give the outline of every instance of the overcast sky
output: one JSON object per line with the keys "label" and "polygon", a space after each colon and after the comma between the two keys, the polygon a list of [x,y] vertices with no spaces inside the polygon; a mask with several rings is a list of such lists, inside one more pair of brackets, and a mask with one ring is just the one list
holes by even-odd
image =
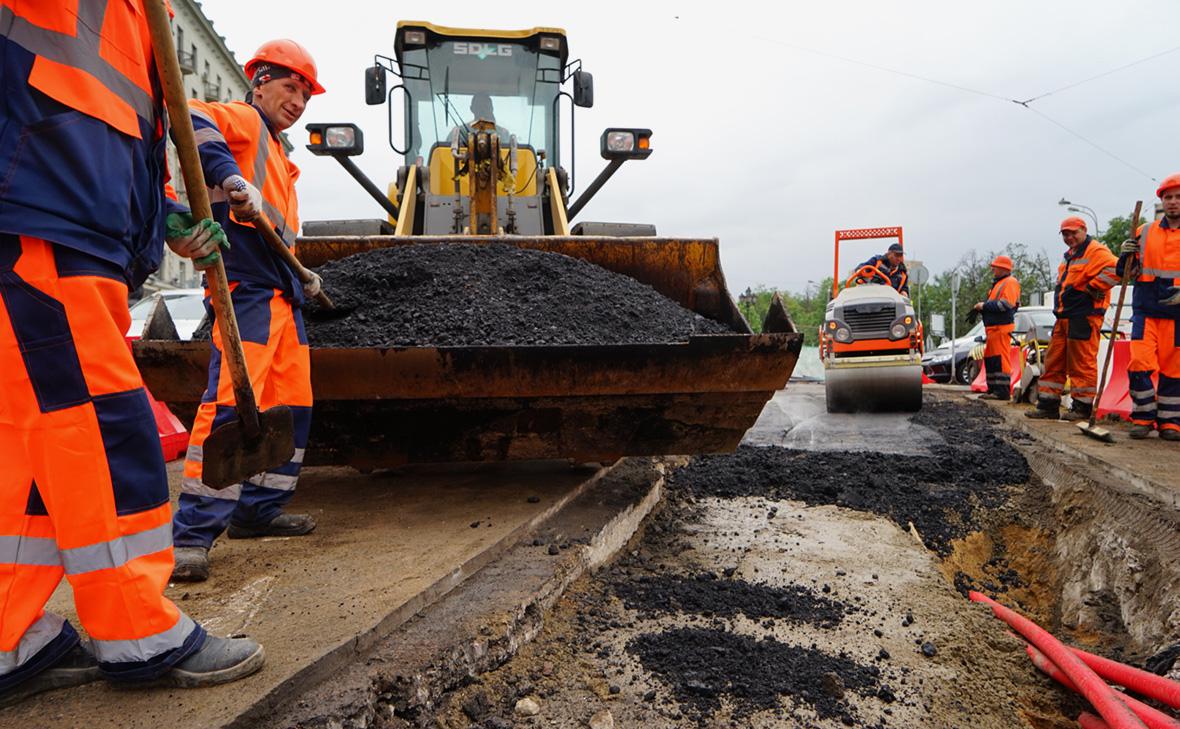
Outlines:
{"label": "overcast sky", "polygon": [[[1062,249],[1056,225],[1067,212],[1056,203],[1063,197],[1093,207],[1101,220],[1130,213],[1136,199],[1154,203],[1153,181],[1180,169],[1175,137],[1180,102],[1175,89],[1180,52],[1173,52],[1047,97],[1030,105],[1127,162],[1119,162],[1039,115],[1004,99],[1027,99],[1180,46],[1180,1],[1115,0],[949,2],[945,0],[680,3],[403,2],[344,0],[314,6],[277,0],[205,0],[202,5],[241,63],[266,39],[291,36],[316,56],[326,94],[315,98],[292,135],[302,173],[299,190],[302,219],[381,217],[381,211],[335,162],[303,151],[305,121],[354,121],[366,132],[366,153],[357,162],[383,189],[401,162],[386,144],[385,108],[364,106],[362,76],[374,53],[391,54],[396,21],[407,18],[461,27],[520,28],[542,25],[566,28],[571,54],[595,75],[595,107],[578,110],[578,187],[583,188],[605,163],[598,156],[598,135],[606,126],[646,126],[654,129],[652,157],[625,165],[578,219],[654,223],[661,235],[718,237],[730,290],[735,295],[750,284],[797,290],[831,273],[833,229],[902,224],[910,259],[922,259],[934,271],[950,267],[968,249],[991,249],[1017,240],[1045,250],[1056,260]],[[850,247],[843,269],[873,253],[878,246],[867,241]],[[983,92],[974,93],[824,55],[830,54]]]}

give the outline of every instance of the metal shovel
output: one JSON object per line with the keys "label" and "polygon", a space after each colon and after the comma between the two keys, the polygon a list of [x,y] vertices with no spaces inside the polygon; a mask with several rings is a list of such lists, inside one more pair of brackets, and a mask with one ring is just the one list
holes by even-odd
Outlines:
{"label": "metal shovel", "polygon": [[[222,489],[285,463],[294,456],[293,415],[287,406],[278,406],[259,412],[252,389],[226,277],[224,262],[220,256],[214,266],[206,270],[214,310],[221,334],[222,353],[231,374],[238,419],[215,428],[203,443],[203,482],[212,488]],[[156,63],[161,79],[175,143],[193,216],[198,220],[212,217],[210,202],[199,157],[168,16],[163,0],[146,0],[145,5]]]}

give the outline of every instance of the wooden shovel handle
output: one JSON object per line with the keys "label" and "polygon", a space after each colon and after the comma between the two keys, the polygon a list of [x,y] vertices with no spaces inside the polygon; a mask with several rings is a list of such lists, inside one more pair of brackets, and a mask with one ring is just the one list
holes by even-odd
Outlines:
{"label": "wooden shovel handle", "polygon": [[[271,248],[283,258],[285,262],[295,273],[302,283],[306,284],[312,280],[313,275],[298,259],[294,253],[281,238],[265,215],[260,213],[259,217],[254,222],[254,226]],[[333,302],[322,289],[315,298],[325,309],[335,309]]]}
{"label": "wooden shovel handle", "polygon": [[[160,76],[171,125],[171,134],[176,147],[193,217],[197,219],[212,218],[211,207],[196,142],[166,7],[163,0],[144,0],[157,68]],[[211,292],[211,300],[221,334],[222,354],[230,370],[238,416],[245,434],[249,439],[260,436],[258,409],[251,386],[239,330],[231,299],[223,260],[219,255],[216,264],[205,271]]]}

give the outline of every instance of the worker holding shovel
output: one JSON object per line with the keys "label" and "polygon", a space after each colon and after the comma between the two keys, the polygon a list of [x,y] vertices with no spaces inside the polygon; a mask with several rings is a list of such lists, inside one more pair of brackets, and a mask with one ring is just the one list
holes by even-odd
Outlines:
{"label": "worker holding shovel", "polygon": [[[1130,393],[1133,401],[1131,438],[1142,439],[1158,428],[1161,440],[1180,441],[1180,173],[1164,179],[1157,191],[1164,208],[1164,218],[1142,226],[1139,236],[1124,242],[1119,263],[1120,274],[1127,265],[1133,266],[1129,274],[1135,279],[1132,303],[1131,359],[1128,374]],[[1158,372],[1158,392],[1151,378]]]}
{"label": "worker holding shovel", "polygon": [[[224,235],[216,222],[165,215],[165,114],[142,0],[113,3],[6,3],[0,10],[0,168],[6,170],[0,198],[0,706],[49,689],[82,684],[102,677],[130,685],[208,686],[257,672],[265,656],[254,640],[213,637],[163,595],[173,564],[168,481],[149,399],[123,336],[130,325],[127,296],[160,262],[166,227],[173,251],[191,258],[215,259]],[[70,581],[78,619],[91,640],[84,644],[69,622],[44,608],[63,576]]]}
{"label": "worker holding shovel", "polygon": [[224,489],[213,488],[204,478],[203,443],[213,430],[237,417],[227,363],[221,355],[221,332],[215,320],[207,387],[192,427],[174,530],[177,557],[173,580],[204,581],[209,575],[208,551],[216,538],[228,528],[229,538],[305,535],[316,527],[310,515],[287,514],[281,509],[293,495],[303,459],[311,423],[310,355],[300,308],[304,301],[321,293],[319,277],[312,273],[304,282],[284,258],[269,247],[260,228],[268,224],[288,246],[293,244],[299,223],[295,183],[300,171],[288,158],[279,135],[298,121],[312,95],[323,93],[312,56],[296,42],[283,39],[263,44],[244,68],[252,83],[251,102],[219,103],[189,102],[198,150],[215,217],[225,227],[232,245],[223,256],[252,386],[260,407],[287,405],[293,415],[295,451],[289,462]]}

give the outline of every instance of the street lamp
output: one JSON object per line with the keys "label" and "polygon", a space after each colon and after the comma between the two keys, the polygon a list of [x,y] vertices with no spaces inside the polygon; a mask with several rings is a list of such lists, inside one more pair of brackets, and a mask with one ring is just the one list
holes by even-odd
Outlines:
{"label": "street lamp", "polygon": [[752,317],[751,311],[751,307],[756,303],[757,297],[750,287],[747,288],[739,297],[739,303],[745,308],[745,315],[748,323]]}
{"label": "street lamp", "polygon": [[1093,221],[1095,226],[1095,236],[1101,236],[1102,234],[1095,211],[1090,207],[1069,201],[1063,197],[1058,203],[1059,205],[1066,206],[1069,211],[1077,213],[1084,213],[1089,215]]}

